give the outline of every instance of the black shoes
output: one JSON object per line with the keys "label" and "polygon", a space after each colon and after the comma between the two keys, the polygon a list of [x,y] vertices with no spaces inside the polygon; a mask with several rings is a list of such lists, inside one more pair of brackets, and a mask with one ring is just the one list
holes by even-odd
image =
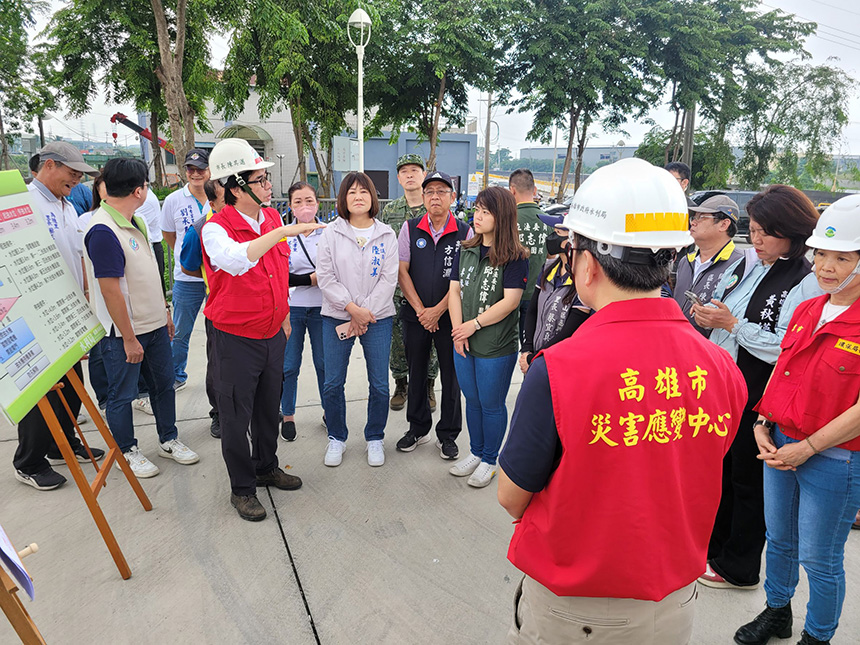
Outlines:
{"label": "black shoes", "polygon": [[221,432],[220,421],[218,413],[216,410],[212,409],[209,413],[211,419],[210,430],[210,434],[213,438],[220,439],[221,437]]}
{"label": "black shoes", "polygon": [[231,493],[231,504],[237,511],[241,518],[250,521],[260,521],[266,518],[267,513],[255,495],[247,496],[238,496]]}
{"label": "black shoes", "polygon": [[458,458],[459,452],[456,442],[452,439],[444,439],[436,443],[437,447],[440,448],[440,455],[442,459],[449,460],[454,460]]}
{"label": "black shoes", "polygon": [[425,444],[431,440],[429,434],[421,436],[414,435],[411,430],[406,432],[402,438],[397,442],[396,447],[397,450],[403,452],[411,452],[419,445]]}
{"label": "black shoes", "polygon": [[[734,636],[734,641],[741,645],[764,645],[774,636],[783,639],[790,638],[792,631],[792,619],[791,604],[781,608],[772,608],[768,606],[751,622],[744,625],[737,630]],[[807,641],[813,643],[820,641]],[[807,642],[802,640],[801,644]]]}
{"label": "black shoes", "polygon": [[302,481],[299,477],[285,473],[279,467],[263,475],[257,475],[256,482],[258,487],[263,486],[270,485],[282,490],[294,490],[299,489],[302,485]]}
{"label": "black shoes", "polygon": [[[74,453],[78,462],[83,463],[89,462],[90,460],[85,447],[79,443],[73,450]],[[47,460],[50,465],[65,465],[65,461],[61,455],[52,455],[47,455]],[[96,461],[101,460],[104,456],[105,452],[103,450],[93,447],[89,447]]]}
{"label": "black shoes", "polygon": [[295,440],[297,435],[295,421],[282,421],[281,426],[281,437],[286,441],[291,442]]}
{"label": "black shoes", "polygon": [[18,481],[31,486],[39,490],[46,491],[55,489],[67,482],[66,478],[49,467],[42,472],[30,475],[17,470],[15,476]]}
{"label": "black shoes", "polygon": [[810,635],[804,630],[802,632],[801,639],[796,645],[830,645],[830,640],[820,640]]}

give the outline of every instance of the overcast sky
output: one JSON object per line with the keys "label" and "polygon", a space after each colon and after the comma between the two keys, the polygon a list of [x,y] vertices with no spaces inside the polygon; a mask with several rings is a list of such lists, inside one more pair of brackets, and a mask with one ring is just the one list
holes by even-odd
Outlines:
{"label": "overcast sky", "polygon": [[[818,33],[807,40],[806,48],[812,57],[810,62],[817,64],[826,63],[831,56],[840,59],[830,63],[843,68],[856,79],[860,79],[860,34],[857,30],[851,31],[848,27],[860,23],[860,5],[854,0],[768,0],[762,3],[762,10],[778,8],[799,18],[818,22]],[[94,102],[92,112],[81,118],[68,118],[60,111],[53,120],[45,121],[46,133],[78,139],[85,133],[87,138],[104,141],[112,129],[109,119],[114,112],[121,111],[131,116],[135,113],[130,105],[107,105],[102,98]],[[531,121],[528,114],[507,114],[507,107],[498,106],[494,108],[493,120],[499,127],[492,126],[491,150],[506,146],[517,156],[521,148],[539,145],[525,140]],[[850,122],[844,133],[842,149],[833,153],[860,155],[860,95],[856,94],[851,100],[849,115]],[[589,145],[611,145],[623,140],[629,145],[637,145],[651,126],[630,122],[624,128],[630,136],[595,131]],[[479,99],[486,98],[473,90],[470,94],[470,114],[479,119],[479,145],[483,145],[483,135],[486,116],[486,102]],[[666,106],[653,109],[648,116],[664,128],[672,127],[673,116]],[[212,43],[213,65],[220,67],[227,53],[227,42],[215,39]],[[120,143],[133,142],[133,132],[119,126]],[[560,149],[568,144],[563,133],[559,133],[558,145]],[[54,9],[65,4],[60,0],[51,0]],[[48,19],[42,18],[38,30],[43,28]]]}

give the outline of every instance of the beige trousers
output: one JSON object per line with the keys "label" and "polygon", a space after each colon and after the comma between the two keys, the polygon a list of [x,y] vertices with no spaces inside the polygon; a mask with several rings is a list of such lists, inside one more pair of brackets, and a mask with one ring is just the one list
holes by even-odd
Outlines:
{"label": "beige trousers", "polygon": [[532,578],[525,575],[516,592],[514,602],[514,620],[506,641],[507,645],[567,645],[573,643],[587,643],[597,645],[686,645],[691,638],[697,592],[694,582],[670,594],[660,602],[630,599],[576,597],[559,597]]}

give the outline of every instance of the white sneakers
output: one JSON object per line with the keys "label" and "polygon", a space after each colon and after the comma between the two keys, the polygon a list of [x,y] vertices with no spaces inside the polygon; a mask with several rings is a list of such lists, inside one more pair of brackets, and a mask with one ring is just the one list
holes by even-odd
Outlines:
{"label": "white sneakers", "polygon": [[481,488],[488,486],[496,473],[496,466],[482,461],[480,463],[468,480],[467,484],[472,487]]}
{"label": "white sneakers", "polygon": [[325,454],[324,463],[326,466],[333,467],[339,466],[342,462],[342,457],[345,450],[345,442],[340,441],[330,437],[328,446]]}
{"label": "white sneakers", "polygon": [[[159,453],[162,457],[170,458],[178,463],[186,465],[195,463],[199,461],[199,456],[177,439],[160,444]],[[150,478],[159,474],[159,468],[145,457],[136,445],[123,455],[137,478]]]}
{"label": "white sneakers", "polygon": [[469,476],[467,484],[473,487],[480,488],[486,487],[489,484],[496,473],[496,466],[482,461],[481,458],[470,453],[466,458],[459,461],[452,466],[448,471],[453,475],[459,477]]}
{"label": "white sneakers", "polygon": [[448,471],[453,475],[459,477],[463,477],[471,475],[478,467],[481,463],[481,458],[470,453],[467,457],[455,463]]}
{"label": "white sneakers", "polygon": [[[324,465],[331,467],[338,467],[342,462],[343,454],[346,448],[345,442],[329,437],[329,441],[324,458]],[[367,441],[367,457],[368,465],[374,467],[378,467],[385,464],[384,444],[382,440]]]}
{"label": "white sneakers", "polygon": [[367,442],[367,457],[368,465],[372,467],[378,467],[384,465],[385,461],[384,446],[383,440],[372,440]]}
{"label": "white sneakers", "polygon": [[178,463],[186,465],[197,463],[199,460],[199,456],[177,439],[174,439],[160,444],[159,456],[172,459]]}
{"label": "white sneakers", "polygon": [[148,397],[145,398],[139,398],[134,400],[132,404],[133,409],[136,409],[143,412],[148,415],[155,416],[151,406],[151,403]]}
{"label": "white sneakers", "polygon": [[136,445],[123,455],[137,478],[148,478],[156,476],[159,472],[158,467],[146,458]]}

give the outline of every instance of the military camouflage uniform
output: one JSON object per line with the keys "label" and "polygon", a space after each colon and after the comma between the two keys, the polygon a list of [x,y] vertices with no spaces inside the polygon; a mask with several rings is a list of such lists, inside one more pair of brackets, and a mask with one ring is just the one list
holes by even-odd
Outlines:
{"label": "military camouflage uniform", "polygon": [[[394,300],[396,311],[393,328],[390,356],[390,371],[395,380],[408,379],[408,367],[405,354],[400,313],[403,296],[399,286],[395,289]],[[401,226],[408,220],[425,214],[427,209],[422,205],[411,208],[407,203],[404,195],[386,205],[381,214],[382,221],[390,225],[399,236]],[[435,346],[431,352],[428,378],[435,379],[438,374],[438,360],[436,355]]]}

